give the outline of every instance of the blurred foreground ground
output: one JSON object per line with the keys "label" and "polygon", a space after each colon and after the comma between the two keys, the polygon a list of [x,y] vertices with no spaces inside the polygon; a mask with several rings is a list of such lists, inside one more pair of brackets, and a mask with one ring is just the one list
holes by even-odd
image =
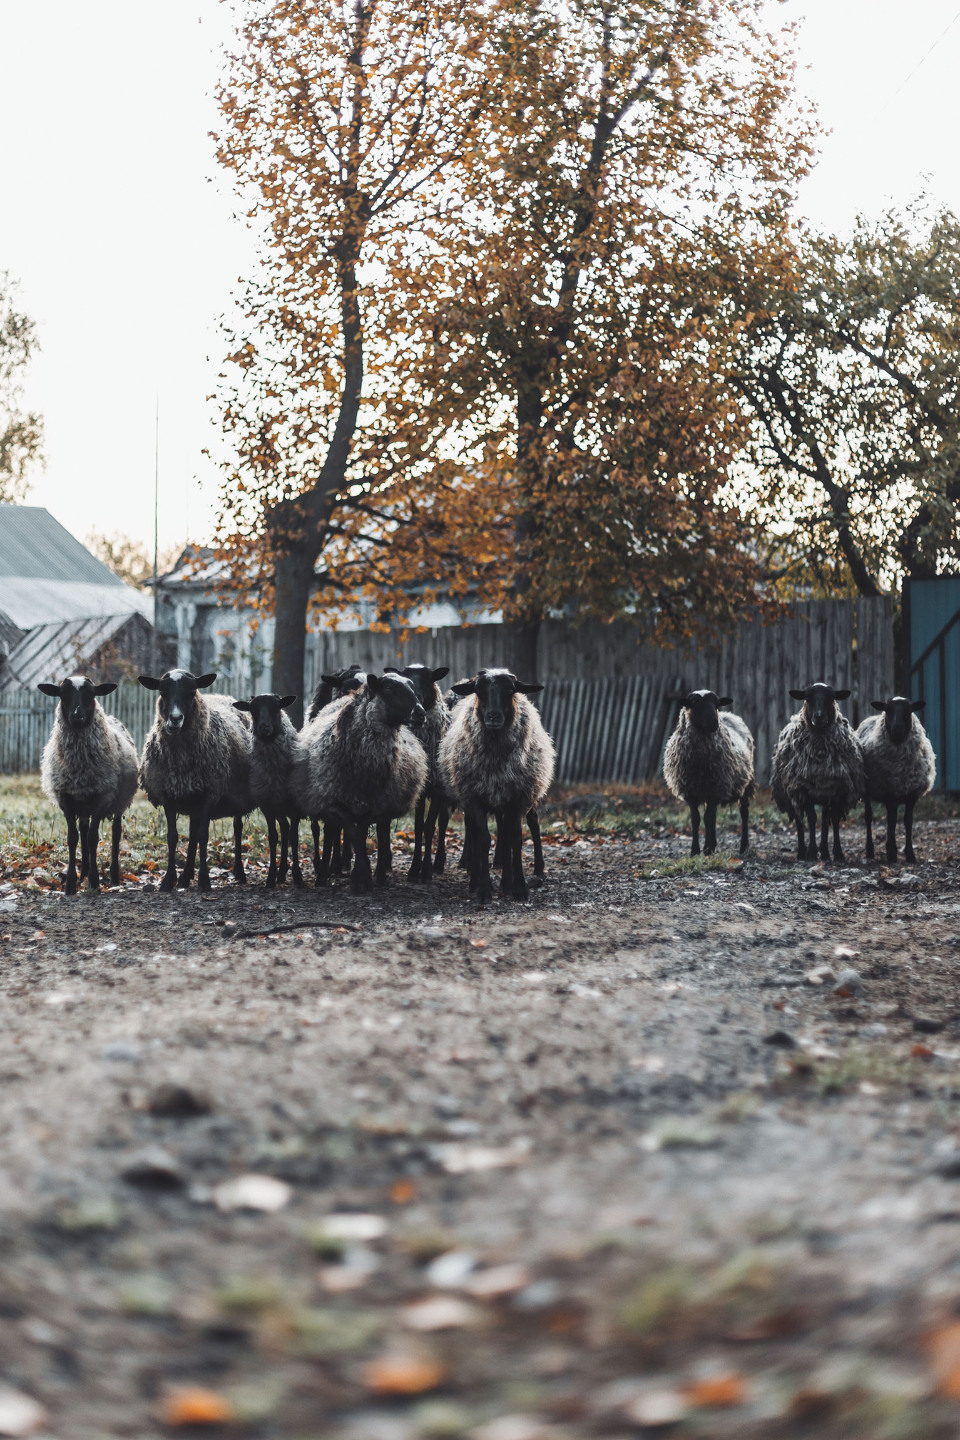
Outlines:
{"label": "blurred foreground ground", "polygon": [[[690,865],[679,814],[658,795],[574,796],[548,814],[547,881],[527,905],[497,902],[478,912],[455,865],[429,889],[407,885],[399,844],[392,889],[356,899],[345,889],[266,892],[255,834],[249,885],[162,896],[149,886],[163,846],[146,806],[138,808],[121,891],[67,898],[56,887],[64,849],[42,849],[56,831],[30,777],[0,790],[4,877],[0,890],[0,1376],[0,1435],[39,1433],[71,1440],[182,1435],[401,1440],[446,1436],[531,1440],[583,1437],[958,1437],[960,1425],[960,820],[932,801],[916,830],[917,866],[864,865],[860,825],[846,827],[847,867],[796,865],[791,834],[761,805],[754,850],[740,866],[730,825],[712,865]],[[838,995],[826,972],[857,971]]]}

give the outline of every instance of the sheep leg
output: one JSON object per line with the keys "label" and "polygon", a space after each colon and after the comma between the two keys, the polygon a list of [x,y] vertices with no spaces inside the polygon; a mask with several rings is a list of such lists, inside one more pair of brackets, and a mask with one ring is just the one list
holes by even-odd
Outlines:
{"label": "sheep leg", "polygon": [[277,884],[284,885],[289,867],[289,849],[290,827],[289,817],[282,814],[279,818],[279,823],[281,846],[281,855],[277,875]]}
{"label": "sheep leg", "polygon": [[177,869],[176,865],[178,840],[176,811],[173,807],[165,806],[164,810],[167,834],[168,860],[167,871],[159,887],[161,891],[168,892],[172,891],[177,881]]}
{"label": "sheep leg", "polygon": [[100,890],[100,879],[97,858],[99,839],[99,818],[91,817],[88,824],[88,868],[87,872],[90,888],[94,890]]}
{"label": "sheep leg", "polygon": [[[197,876],[197,882],[198,890],[202,892],[211,892],[212,886],[208,868],[208,850],[210,819],[209,813],[205,811],[198,819],[196,827],[196,841],[199,853],[199,862]],[[236,818],[235,820],[235,836],[236,834]]]}
{"label": "sheep leg", "polygon": [[501,836],[499,821],[497,826],[492,865],[492,869],[503,869],[504,863],[504,845]]}
{"label": "sheep leg", "polygon": [[844,863],[845,857],[842,848],[840,836],[840,826],[842,815],[842,807],[836,803],[832,808],[833,850],[834,863]]}
{"label": "sheep leg", "polygon": [[445,840],[450,817],[450,809],[446,801],[442,800],[439,804],[438,835],[436,853],[433,863],[433,874],[438,875],[443,873],[445,868],[446,854]]}
{"label": "sheep leg", "polygon": [[700,855],[700,842],[699,838],[700,822],[700,814],[699,809],[696,805],[690,804],[690,814],[692,834],[692,840],[690,853],[692,857]]}
{"label": "sheep leg", "polygon": [[392,870],[391,823],[389,819],[378,818],[376,822],[377,844],[377,860],[375,872],[375,883],[379,886],[389,885],[389,877]]}
{"label": "sheep leg", "polygon": [[458,862],[458,868],[466,870],[472,877],[472,862],[470,846],[470,828],[467,822],[465,812],[464,814],[464,835],[460,858]]}
{"label": "sheep leg", "polygon": [[78,880],[78,885],[81,886],[87,877],[89,864],[89,817],[80,815],[78,819],[78,823],[80,842],[80,866]]}
{"label": "sheep leg", "polygon": [[[504,815],[504,833],[506,854],[509,858],[509,893],[514,899],[523,900],[528,899],[528,888],[523,874],[522,861],[523,833],[523,813],[518,810],[509,810]],[[507,878],[507,866],[505,863],[500,895],[504,894]]]}
{"label": "sheep leg", "polygon": [[534,849],[534,872],[537,882],[541,881],[545,871],[542,841],[538,813],[535,808],[531,808],[526,816]]}
{"label": "sheep leg", "polygon": [[422,879],[424,829],[426,801],[421,797],[415,808],[414,819],[415,823],[414,854],[407,876],[408,880],[416,882]]}
{"label": "sheep leg", "polygon": [[486,812],[474,801],[463,807],[469,847],[470,873],[470,890],[476,892],[479,903],[483,904],[492,899],[492,882],[490,872],[490,837]]}
{"label": "sheep leg", "polygon": [[178,888],[187,888],[195,876],[198,839],[197,821],[195,816],[191,816],[189,820],[187,853],[185,865],[177,883]]}
{"label": "sheep leg", "polygon": [[905,839],[904,858],[906,862],[911,864],[916,862],[912,839],[914,805],[915,806],[917,796],[913,795],[907,797],[904,806],[904,829]]}
{"label": "sheep leg", "polygon": [[745,853],[749,848],[749,800],[746,796],[742,796],[739,803],[741,819],[741,837],[739,850],[741,854]]}
{"label": "sheep leg", "polygon": [[864,801],[864,812],[866,835],[865,855],[868,860],[873,860],[875,855],[872,828],[872,806],[869,797],[866,797]]}
{"label": "sheep leg", "polygon": [[794,815],[798,833],[798,838],[797,859],[801,861],[806,858],[806,835],[802,811],[798,806],[795,810]]}
{"label": "sheep leg", "polygon": [[303,888],[305,883],[300,862],[299,847],[299,830],[300,816],[294,815],[290,821],[290,847],[292,878],[295,888]]}
{"label": "sheep leg", "polygon": [[329,867],[326,859],[321,860],[320,837],[320,822],[315,818],[311,818],[311,828],[314,851],[314,864],[315,884],[319,886],[329,873]]}
{"label": "sheep leg", "polygon": [[[242,850],[243,814],[236,814],[233,818],[234,844],[234,861],[232,869],[235,881],[238,885],[246,885],[246,878],[243,861]],[[209,818],[206,825],[209,830]]]}
{"label": "sheep leg", "polygon": [[821,820],[820,853],[822,859],[829,861],[830,857],[829,840],[829,831],[831,812],[831,806],[827,803],[823,803],[821,810]]}
{"label": "sheep leg", "polygon": [[817,844],[817,828],[816,807],[814,802],[808,799],[806,806],[807,825],[809,832],[809,840],[806,851],[806,859],[816,860],[820,857]]}
{"label": "sheep leg", "polygon": [[430,883],[433,877],[434,869],[432,854],[433,840],[440,803],[431,797],[429,804],[425,804],[426,814],[424,828],[424,849],[421,870],[421,880],[425,883]]}
{"label": "sheep leg", "polygon": [[111,860],[110,869],[110,886],[120,886],[119,852],[122,830],[122,817],[119,813],[113,817],[112,828]]}
{"label": "sheep leg", "polygon": [[704,855],[712,855],[717,849],[716,831],[717,804],[711,801],[705,805],[704,824],[705,832]]}
{"label": "sheep leg", "polygon": [[353,843],[355,857],[351,882],[351,890],[355,895],[373,890],[373,880],[367,848],[368,822],[354,822],[348,827],[344,827],[345,833],[349,834]]}
{"label": "sheep leg", "polygon": [[274,888],[277,882],[277,827],[275,817],[271,814],[267,816],[267,824],[269,851],[270,858],[266,883],[266,888]]}
{"label": "sheep leg", "polygon": [[69,895],[75,894],[77,890],[76,856],[78,836],[78,830],[75,811],[73,806],[61,806],[67,822],[68,856],[68,865],[65,876],[65,893]]}
{"label": "sheep leg", "polygon": [[886,839],[886,857],[889,862],[895,862],[897,858],[896,827],[897,823],[897,813],[898,807],[897,802],[887,800],[886,805],[887,824]]}
{"label": "sheep leg", "polygon": [[339,863],[340,869],[336,873],[349,873],[353,860],[353,852],[349,837],[344,830],[341,843],[338,831],[337,842],[340,847],[339,853],[340,857]]}
{"label": "sheep leg", "polygon": [[511,818],[509,812],[502,810],[495,813],[496,835],[494,854],[494,867],[499,863],[501,868],[500,897],[504,898],[512,892],[514,865]]}

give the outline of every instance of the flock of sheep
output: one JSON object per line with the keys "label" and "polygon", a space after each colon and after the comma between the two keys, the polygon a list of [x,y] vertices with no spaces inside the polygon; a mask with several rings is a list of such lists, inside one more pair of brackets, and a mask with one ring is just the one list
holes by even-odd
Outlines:
{"label": "flock of sheep", "polygon": [[[426,882],[445,868],[445,831],[454,806],[464,811],[464,858],[472,891],[482,903],[492,897],[489,815],[496,818],[497,843],[492,865],[501,868],[500,894],[522,899],[528,894],[522,861],[524,820],[534,842],[534,875],[544,872],[537,810],[554,776],[554,747],[528,697],[543,687],[523,684],[507,669],[485,669],[442,694],[438,683],[448,671],[415,664],[377,676],[353,666],[321,680],[300,731],[286,713],[298,697],[264,694],[247,701],[203,693],[217,678],[176,669],[139,682],[157,694],[155,717],[139,758],[130,732],[97,701],[117,687],[77,676],[38,688],[60,700],[42,762],[42,786],[67,819],[69,855],[65,891],[77,892],[77,843],[80,847],[80,878],[97,890],[99,825],[112,818],[111,884],[118,884],[122,817],[141,785],[167,820],[168,865],[160,888],[211,887],[207,859],[210,820],[231,817],[234,830],[234,878],[245,882],[241,848],[243,817],[258,808],[267,822],[270,856],[267,884],[304,883],[299,850],[299,823],[312,822],[316,884],[349,869],[355,894],[386,883],[391,869],[391,822],[412,811],[415,815],[415,844],[409,879]],[[924,705],[901,697],[873,702],[874,713],[854,731],[836,707],[850,692],[819,683],[789,693],[803,705],[782,731],[773,757],[773,800],[797,823],[798,859],[829,859],[829,828],[833,827],[833,860],[843,860],[838,826],[855,801],[865,799],[868,858],[873,858],[872,801],[887,810],[886,854],[895,860],[897,807],[904,804],[905,859],[913,861],[913,805],[935,782],[935,756],[916,712]],[[732,701],[701,689],[683,697],[678,722],[665,748],[664,774],[671,791],[690,806],[693,854],[700,854],[700,809],[704,808],[705,854],[716,850],[716,807],[739,802],[742,822],[740,850],[749,848],[749,803],[755,789],[753,736],[740,716],[719,710]],[[189,818],[186,864],[177,876],[178,820]],[[366,845],[371,824],[377,830],[377,866],[372,873]],[[816,806],[822,806],[821,840],[817,845]]]}

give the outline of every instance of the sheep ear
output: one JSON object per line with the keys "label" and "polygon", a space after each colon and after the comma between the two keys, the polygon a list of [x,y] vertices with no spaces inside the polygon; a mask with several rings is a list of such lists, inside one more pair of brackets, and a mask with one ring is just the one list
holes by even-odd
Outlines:
{"label": "sheep ear", "polygon": [[541,692],[545,687],[541,684],[525,684],[517,680],[515,683],[515,692],[526,695],[535,694]]}
{"label": "sheep ear", "polygon": [[376,674],[368,673],[366,679],[366,685],[371,694],[376,694],[381,682],[379,677]]}
{"label": "sheep ear", "polygon": [[450,687],[453,692],[459,696],[465,697],[476,693],[475,680],[457,682]]}
{"label": "sheep ear", "polygon": [[58,698],[60,697],[60,687],[54,684],[47,682],[40,682],[37,688],[46,695]]}
{"label": "sheep ear", "polygon": [[926,702],[924,699],[912,702],[911,709],[913,712],[917,712],[925,708]]}
{"label": "sheep ear", "polygon": [[450,666],[441,666],[431,672],[431,677],[435,683],[445,677],[449,672]]}
{"label": "sheep ear", "polygon": [[145,688],[155,691],[160,689],[160,680],[146,675],[138,675],[138,683]]}
{"label": "sheep ear", "polygon": [[298,698],[296,694],[280,696],[279,699],[279,705],[281,709],[287,709],[295,703]]}
{"label": "sheep ear", "polygon": [[884,712],[886,708],[886,705],[884,701],[874,700],[870,702],[873,710],[879,712]]}
{"label": "sheep ear", "polygon": [[833,690],[833,698],[836,700],[844,700],[850,697],[851,689]]}
{"label": "sheep ear", "polygon": [[402,673],[398,667],[392,666],[384,666],[384,674],[394,674],[398,675]]}
{"label": "sheep ear", "polygon": [[104,682],[93,687],[94,696],[106,696],[116,691],[118,687],[116,683],[110,683]]}
{"label": "sheep ear", "polygon": [[802,690],[792,689],[789,692],[790,697],[801,702],[806,700],[806,692]]}
{"label": "sheep ear", "polygon": [[217,678],[217,673],[209,673],[196,678],[195,685],[197,689],[206,688],[213,684]]}
{"label": "sheep ear", "polygon": [[718,697],[716,703],[718,707],[731,705],[733,702],[732,697]]}
{"label": "sheep ear", "polygon": [[320,678],[323,683],[335,688],[340,684],[340,677],[335,675],[322,674]]}
{"label": "sheep ear", "polygon": [[246,713],[252,713],[252,706],[250,702],[243,700],[237,700],[233,702],[233,708]]}

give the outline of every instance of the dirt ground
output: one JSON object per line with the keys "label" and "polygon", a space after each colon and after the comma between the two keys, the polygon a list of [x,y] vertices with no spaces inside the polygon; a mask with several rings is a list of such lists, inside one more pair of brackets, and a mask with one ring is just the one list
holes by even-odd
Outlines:
{"label": "dirt ground", "polygon": [[118,891],[69,898],[10,869],[0,888],[0,1376],[0,1434],[44,1433],[68,1440],[189,1435],[397,1440],[454,1435],[500,1440],[588,1437],[952,1437],[960,1435],[960,820],[934,817],[916,825],[916,866],[864,864],[860,828],[846,828],[847,866],[796,864],[789,831],[767,823],[743,865],[728,825],[715,869],[681,865],[689,841],[671,825],[625,835],[560,824],[549,837],[546,881],[527,904],[474,905],[456,865],[429,888],[406,884],[402,854],[391,889],[355,899],[345,886],[267,892],[256,866],[245,889],[215,874],[213,894],[159,894],[145,869]]}

